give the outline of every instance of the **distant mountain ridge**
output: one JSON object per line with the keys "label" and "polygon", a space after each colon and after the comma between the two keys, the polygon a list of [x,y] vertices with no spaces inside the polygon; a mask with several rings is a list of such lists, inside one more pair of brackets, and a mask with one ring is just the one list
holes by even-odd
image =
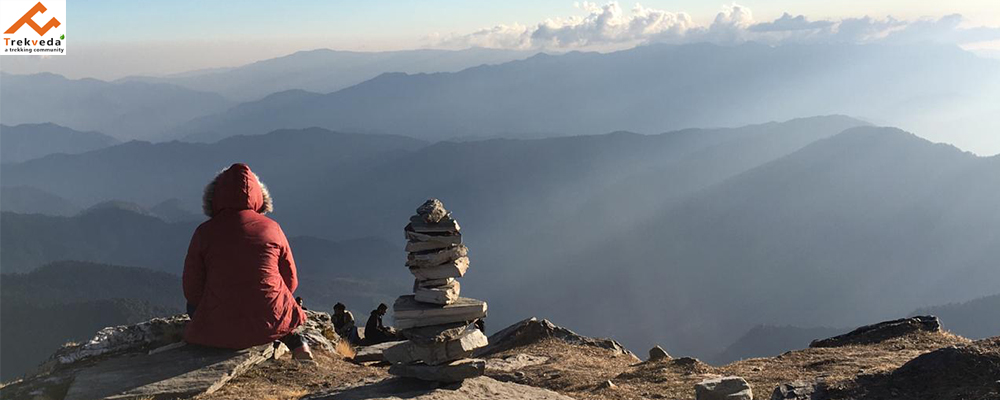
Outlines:
{"label": "distant mountain ridge", "polygon": [[378,52],[358,52],[323,49],[301,51],[285,56],[259,61],[238,67],[189,72],[160,78],[144,77],[127,77],[117,82],[129,82],[133,81],[167,83],[195,90],[215,92],[234,100],[253,101],[274,93],[292,90],[300,90],[319,93],[328,93],[357,84],[387,72],[419,73],[424,72],[453,72],[480,65],[501,63],[527,57],[532,53],[524,51],[477,48],[462,50],[436,50],[430,49]]}
{"label": "distant mountain ridge", "polygon": [[119,143],[117,139],[98,132],[82,132],[50,123],[26,124],[12,126],[0,125],[0,163],[16,163],[53,154],[76,154],[107,147]]}
{"label": "distant mountain ridge", "polygon": [[170,84],[135,82],[106,82],[94,79],[71,80],[59,75],[47,73],[28,75],[15,75],[0,72],[0,100],[4,105],[0,113],[0,122],[6,125],[52,123],[78,130],[95,130],[122,140],[144,139],[151,140],[160,138],[163,132],[196,117],[213,114],[228,109],[233,103],[218,94],[189,89]]}
{"label": "distant mountain ridge", "polygon": [[[831,45],[788,45],[772,47],[756,43],[733,46],[702,44],[678,45],[650,45],[606,54],[572,52],[561,55],[539,54],[523,60],[494,65],[475,67],[452,73],[415,74],[389,73],[330,94],[287,93],[279,97],[244,103],[225,112],[195,119],[174,131],[176,139],[196,134],[220,137],[238,134],[260,134],[276,129],[316,126],[336,130],[398,134],[430,140],[475,136],[544,137],[601,133],[619,130],[649,133],[704,126],[739,126],[763,120],[783,120],[805,115],[838,114],[877,116],[880,120],[922,126],[916,122],[935,119],[913,114],[907,106],[936,93],[940,99],[960,99],[966,93],[980,94],[1000,81],[1000,63],[980,59],[955,47],[937,46]],[[964,108],[970,112],[999,105],[974,103]],[[936,104],[927,111],[932,117],[934,108],[950,108],[961,104]],[[901,84],[914,81],[924,82],[920,85]]]}

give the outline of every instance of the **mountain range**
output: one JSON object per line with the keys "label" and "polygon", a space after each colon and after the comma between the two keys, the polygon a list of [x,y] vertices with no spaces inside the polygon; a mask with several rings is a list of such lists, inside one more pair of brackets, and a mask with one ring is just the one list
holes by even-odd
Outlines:
{"label": "mountain range", "polygon": [[[335,282],[389,299],[407,286],[402,254],[389,249],[403,244],[399,232],[413,208],[429,197],[440,197],[461,223],[474,265],[462,287],[491,302],[490,326],[504,326],[530,309],[594,336],[614,334],[637,349],[659,342],[676,353],[710,356],[756,325],[845,326],[902,315],[926,304],[943,304],[994,293],[1000,278],[990,262],[998,257],[1000,170],[997,157],[980,157],[903,132],[836,115],[726,129],[690,129],[655,135],[619,133],[542,139],[496,139],[430,143],[401,136],[339,133],[316,128],[228,138],[212,144],[132,142],[82,154],[38,159],[3,166],[3,185],[35,187],[84,205],[114,199],[148,205],[176,198],[173,207],[197,211],[202,187],[219,170],[236,161],[249,162],[275,197],[275,219],[292,239],[304,279],[323,287]],[[169,223],[131,211],[128,217],[55,217],[3,214],[4,237],[15,231],[24,239],[4,239],[3,268],[24,271],[55,260],[73,259],[143,266],[176,273],[194,223]],[[298,256],[362,238],[384,245],[341,247],[356,250],[350,257]],[[351,291],[345,288],[317,302],[323,304]],[[358,273],[337,274],[342,270],[372,271],[365,279]],[[349,285],[352,280],[364,281],[371,286]]]}
{"label": "mountain range", "polygon": [[931,136],[943,128],[930,122],[962,119],[964,133],[947,132],[951,135],[985,135],[989,131],[973,126],[971,120],[993,126],[991,115],[1000,109],[1000,100],[985,94],[1000,86],[1000,62],[979,58],[956,47],[927,45],[913,46],[862,45],[787,45],[773,47],[756,43],[731,46],[704,44],[643,46],[610,53],[572,52],[560,55],[539,54],[523,60],[475,67],[452,73],[389,73],[329,94],[294,91],[282,92],[180,125],[172,134],[177,139],[207,141],[238,134],[260,134],[283,128],[321,127],[334,130],[398,134],[430,140],[466,137],[544,137],[603,133],[618,130],[651,133],[694,127],[738,126],[756,122],[834,113],[876,118],[879,124],[902,126]]}
{"label": "mountain range", "polygon": [[98,132],[82,132],[50,123],[41,124],[26,124],[14,126],[0,125],[0,162],[7,163],[16,163],[53,154],[76,154],[108,147],[118,143],[117,139]]}

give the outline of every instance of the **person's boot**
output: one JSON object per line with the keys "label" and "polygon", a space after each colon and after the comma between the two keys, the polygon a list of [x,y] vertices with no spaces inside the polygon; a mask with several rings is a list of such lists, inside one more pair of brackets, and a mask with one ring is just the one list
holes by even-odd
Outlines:
{"label": "person's boot", "polygon": [[309,348],[308,344],[303,343],[302,346],[292,350],[292,358],[297,361],[305,363],[310,363],[315,364],[314,357],[312,353]]}

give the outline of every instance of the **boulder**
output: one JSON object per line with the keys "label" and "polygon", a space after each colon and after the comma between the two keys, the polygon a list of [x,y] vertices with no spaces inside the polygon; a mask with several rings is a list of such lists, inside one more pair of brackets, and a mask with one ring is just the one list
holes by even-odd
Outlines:
{"label": "boulder", "polygon": [[751,387],[743,378],[735,376],[728,376],[717,378],[704,380],[695,385],[696,400],[752,400],[753,396]]}
{"label": "boulder", "polygon": [[461,322],[470,322],[486,316],[487,304],[480,300],[465,298],[460,298],[450,305],[441,306],[417,302],[412,294],[398,297],[393,306],[395,323],[397,329],[404,329]]}
{"label": "boulder", "polygon": [[663,348],[657,345],[652,348],[649,351],[648,361],[668,360],[672,358]]}
{"label": "boulder", "polygon": [[547,320],[540,320],[533,317],[516,323],[500,331],[489,337],[489,345],[475,352],[476,356],[481,357],[502,352],[510,349],[529,345],[547,338],[555,338],[571,344],[596,347],[610,350],[616,353],[629,356],[639,362],[639,358],[616,341],[604,338],[592,338],[579,335],[568,329],[557,326]]}
{"label": "boulder", "polygon": [[851,345],[859,345],[872,344],[922,331],[927,332],[941,332],[941,324],[937,317],[931,316],[918,316],[909,318],[900,319],[864,326],[845,334],[822,340],[814,340],[809,346],[813,348],[839,347]]}
{"label": "boulder", "polygon": [[467,379],[478,377],[484,375],[485,371],[485,361],[481,359],[464,359],[441,365],[434,366],[421,364],[394,364],[390,367],[388,372],[393,375],[401,377],[413,378],[427,381],[446,382],[458,382]]}
{"label": "boulder", "polygon": [[353,359],[353,361],[357,363],[372,362],[378,362],[385,361],[384,355],[384,351],[389,348],[406,341],[394,341],[392,342],[387,342],[369,346],[361,346],[356,349],[356,353]]}
{"label": "boulder", "polygon": [[475,349],[483,347],[488,344],[486,335],[471,326],[463,335],[454,340],[446,342],[426,344],[417,343],[410,341],[405,341],[388,348],[383,351],[385,360],[395,364],[407,364],[421,361],[428,365],[437,365],[469,357]]}
{"label": "boulder", "polygon": [[458,278],[464,276],[469,267],[469,257],[462,257],[453,261],[443,264],[431,267],[413,268],[409,268],[411,273],[420,281],[441,279],[454,278]]}

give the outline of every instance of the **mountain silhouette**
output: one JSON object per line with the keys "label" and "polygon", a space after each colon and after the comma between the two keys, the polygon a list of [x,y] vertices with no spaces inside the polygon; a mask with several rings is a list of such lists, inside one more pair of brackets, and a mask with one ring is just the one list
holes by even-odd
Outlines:
{"label": "mountain silhouette", "polygon": [[117,143],[118,139],[96,132],[82,132],[49,123],[41,124],[25,124],[14,126],[0,125],[0,163],[16,163],[53,154],[76,154],[107,147]]}

